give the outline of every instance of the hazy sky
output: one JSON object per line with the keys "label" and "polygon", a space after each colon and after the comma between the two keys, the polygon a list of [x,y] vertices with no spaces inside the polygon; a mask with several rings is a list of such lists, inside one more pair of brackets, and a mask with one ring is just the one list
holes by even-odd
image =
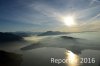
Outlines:
{"label": "hazy sky", "polygon": [[[45,31],[49,30],[62,31],[83,31],[100,30],[100,0],[0,0],[0,31],[31,31],[35,32],[36,31]],[[59,17],[60,16],[66,16],[69,15],[74,15],[76,19],[77,25],[78,26],[73,27],[69,27],[64,24]]]}

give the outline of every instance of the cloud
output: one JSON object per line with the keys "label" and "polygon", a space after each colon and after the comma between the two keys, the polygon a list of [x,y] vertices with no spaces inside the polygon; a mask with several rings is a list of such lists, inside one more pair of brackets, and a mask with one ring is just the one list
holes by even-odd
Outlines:
{"label": "cloud", "polygon": [[49,6],[49,5],[38,3],[39,4],[34,4],[33,8],[43,14],[47,16],[48,17],[57,18],[62,15],[55,9]]}
{"label": "cloud", "polygon": [[88,5],[91,6],[96,3],[100,2],[100,0],[91,0],[90,4]]}
{"label": "cloud", "polygon": [[96,2],[98,1],[96,0],[91,0],[90,4],[88,5],[90,6]]}

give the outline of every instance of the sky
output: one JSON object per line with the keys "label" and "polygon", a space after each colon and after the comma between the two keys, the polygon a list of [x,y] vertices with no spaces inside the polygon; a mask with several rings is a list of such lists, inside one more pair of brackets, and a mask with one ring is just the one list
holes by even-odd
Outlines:
{"label": "sky", "polygon": [[[100,30],[100,0],[0,0],[0,32],[7,32],[24,31],[40,32],[47,31],[62,31],[66,32],[73,31],[71,32],[82,31],[96,31]],[[71,27],[64,25],[66,24],[62,21],[61,17],[65,17],[69,15],[73,15],[75,17],[75,21],[77,24],[77,26],[71,26]]]}

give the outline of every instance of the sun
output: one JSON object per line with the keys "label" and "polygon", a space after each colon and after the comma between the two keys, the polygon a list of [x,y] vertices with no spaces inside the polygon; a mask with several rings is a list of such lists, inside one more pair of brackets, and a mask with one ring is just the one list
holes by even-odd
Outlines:
{"label": "sun", "polygon": [[65,24],[66,25],[72,27],[70,26],[75,26],[76,25],[75,20],[76,19],[72,16],[65,16],[67,17],[63,17],[63,19],[62,19]]}

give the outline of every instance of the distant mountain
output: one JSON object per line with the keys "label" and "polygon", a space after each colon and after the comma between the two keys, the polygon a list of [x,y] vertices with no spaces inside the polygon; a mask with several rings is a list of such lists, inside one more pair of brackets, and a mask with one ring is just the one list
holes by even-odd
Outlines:
{"label": "distant mountain", "polygon": [[5,32],[6,33],[0,32],[0,42],[5,42],[14,41],[18,41],[24,39],[22,37],[14,34]]}
{"label": "distant mountain", "polygon": [[49,31],[42,33],[37,36],[43,36],[52,35],[56,35],[65,34],[69,34],[67,32],[63,32],[55,31]]}
{"label": "distant mountain", "polygon": [[43,32],[12,32],[12,33],[22,37],[28,37],[29,36],[41,34]]}

